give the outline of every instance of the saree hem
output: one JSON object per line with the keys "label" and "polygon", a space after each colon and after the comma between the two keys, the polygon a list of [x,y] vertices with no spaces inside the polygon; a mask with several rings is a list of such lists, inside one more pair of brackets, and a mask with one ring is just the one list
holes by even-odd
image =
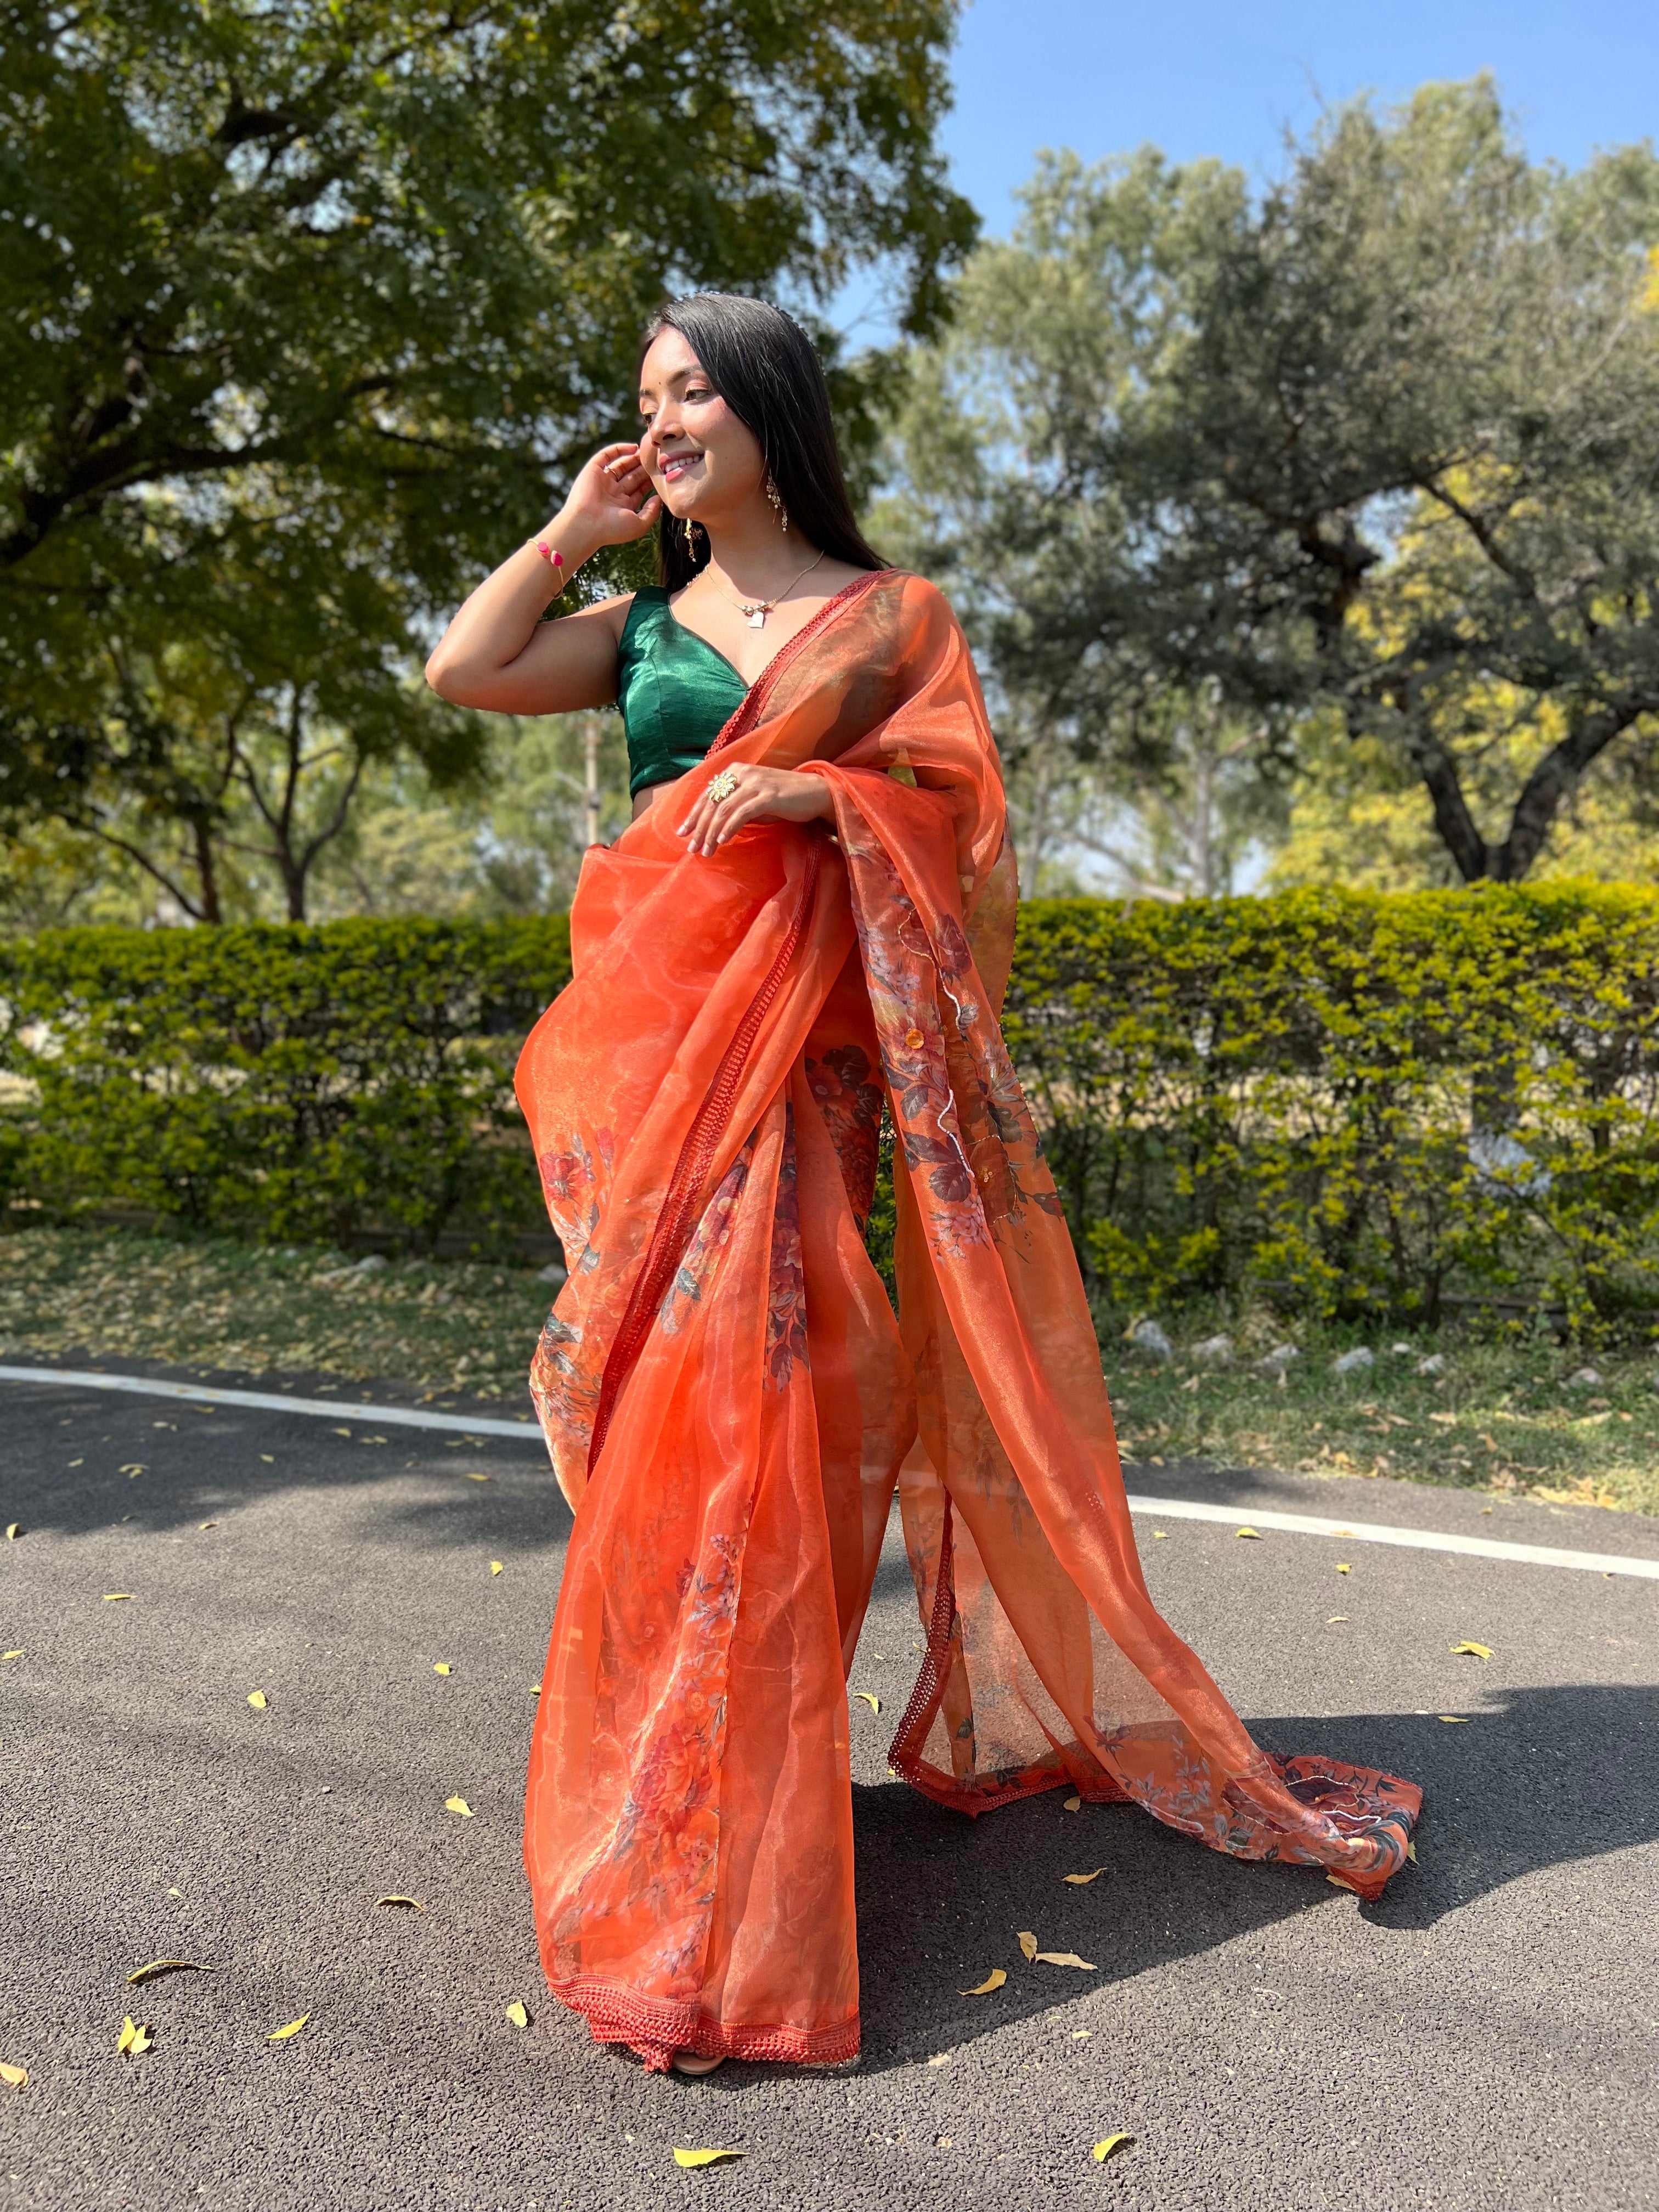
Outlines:
{"label": "saree hem", "polygon": [[806,2029],[787,2023],[725,2023],[714,2019],[691,2003],[647,1998],[614,1984],[583,1978],[551,1984],[553,1994],[568,2008],[586,2018],[595,2041],[625,2044],[642,2059],[647,2071],[668,2072],[676,2051],[757,2062],[825,2065],[842,2064],[859,2056],[861,2029],[858,2014],[823,2028]]}

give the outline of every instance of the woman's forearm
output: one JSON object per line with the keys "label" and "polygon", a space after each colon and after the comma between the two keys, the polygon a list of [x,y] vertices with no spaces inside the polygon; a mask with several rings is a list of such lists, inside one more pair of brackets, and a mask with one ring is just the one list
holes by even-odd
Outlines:
{"label": "woman's forearm", "polygon": [[490,704],[476,694],[489,691],[536,636],[546,611],[599,545],[595,534],[561,513],[541,535],[542,540],[562,556],[557,568],[538,551],[534,539],[521,546],[489,575],[459,610],[426,665],[426,681],[442,696],[459,704]]}

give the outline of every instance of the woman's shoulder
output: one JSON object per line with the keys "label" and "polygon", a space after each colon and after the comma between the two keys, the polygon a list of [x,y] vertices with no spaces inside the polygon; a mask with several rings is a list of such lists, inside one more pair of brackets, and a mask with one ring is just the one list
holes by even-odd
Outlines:
{"label": "woman's shoulder", "polygon": [[877,587],[896,611],[908,623],[927,626],[943,623],[959,630],[961,623],[948,598],[936,584],[921,574],[901,568],[894,567],[873,572]]}

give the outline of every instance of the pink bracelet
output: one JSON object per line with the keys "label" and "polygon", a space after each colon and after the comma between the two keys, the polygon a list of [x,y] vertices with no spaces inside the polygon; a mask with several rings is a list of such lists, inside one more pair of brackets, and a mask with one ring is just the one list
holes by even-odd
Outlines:
{"label": "pink bracelet", "polygon": [[538,538],[535,543],[537,551],[544,559],[548,561],[554,568],[563,567],[562,556],[544,538]]}

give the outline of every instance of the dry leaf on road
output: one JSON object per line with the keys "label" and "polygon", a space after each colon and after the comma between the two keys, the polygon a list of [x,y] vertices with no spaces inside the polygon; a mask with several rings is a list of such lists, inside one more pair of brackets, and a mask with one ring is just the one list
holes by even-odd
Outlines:
{"label": "dry leaf on road", "polygon": [[171,1972],[182,1971],[210,1972],[219,1971],[215,1967],[179,1958],[164,1958],[153,1960],[139,1967],[126,1977],[127,1984],[137,1986]]}
{"label": "dry leaf on road", "polygon": [[1441,1714],[1437,1717],[1443,1724],[1468,1724],[1468,1717]]}
{"label": "dry leaf on road", "polygon": [[474,1472],[467,1472],[465,1479],[477,1482],[483,1483],[490,1481],[493,1478],[488,1473]]}
{"label": "dry leaf on road", "polygon": [[1079,1812],[1081,1808],[1082,1801],[1080,1796],[1074,1795],[1063,1801],[1063,1809],[1072,1813]]}
{"label": "dry leaf on road", "polygon": [[255,1690],[248,1694],[246,1701],[251,1707],[257,1711],[264,1711],[267,1709],[268,1702],[265,1693],[261,1690]]}
{"label": "dry leaf on road", "polygon": [[1032,1931],[1018,1931],[1018,1939],[1020,1950],[1028,1962],[1035,1959],[1037,1950],[1037,1940]]}
{"label": "dry leaf on road", "polygon": [[445,1808],[452,1813],[463,1817],[473,1817],[472,1809],[464,1797],[454,1794],[446,1800]]}
{"label": "dry leaf on road", "polygon": [[860,1692],[854,1694],[860,1698],[867,1703],[872,1712],[878,1713],[880,1710],[879,1698],[874,1693],[867,1692]]}
{"label": "dry leaf on road", "polygon": [[118,2045],[118,2052],[130,2056],[141,2055],[150,2048],[155,2039],[149,2024],[136,2024],[129,2015],[125,2019]]}
{"label": "dry leaf on road", "polygon": [[7,2063],[0,2063],[0,2081],[14,2087],[21,2089],[27,2084],[29,2077],[27,2069]]}
{"label": "dry leaf on road", "polygon": [[959,1994],[977,1996],[992,1992],[1004,1985],[1007,1979],[1006,1972],[1000,1968],[993,1968],[985,1980],[971,1988],[960,1990]]}
{"label": "dry leaf on road", "polygon": [[23,1532],[20,1523],[14,1522],[6,1525],[5,1534],[8,1541],[17,1541]]}
{"label": "dry leaf on road", "polygon": [[452,1672],[452,1666],[450,1662],[434,1662],[432,1672],[442,1676],[448,1676]]}
{"label": "dry leaf on road", "polygon": [[129,1601],[132,1600],[134,1594],[127,1593],[109,1593],[104,1595],[102,1601],[106,1602]]}
{"label": "dry leaf on road", "polygon": [[1119,2130],[1093,2145],[1092,2155],[1096,2162],[1103,2162],[1118,2148],[1134,2141],[1133,2136]]}
{"label": "dry leaf on road", "polygon": [[386,1893],[377,1897],[374,1903],[377,1907],[401,1907],[423,1912],[426,1908],[412,1897],[398,1893]]}
{"label": "dry leaf on road", "polygon": [[1453,1656],[1474,1656],[1484,1661],[1489,1660],[1494,1656],[1492,1649],[1476,1642],[1466,1640],[1449,1647]]}
{"label": "dry leaf on road", "polygon": [[1235,1533],[1237,1537],[1261,1540],[1260,1532],[1251,1527],[1240,1527]]}
{"label": "dry leaf on road", "polygon": [[526,2007],[521,2001],[513,2001],[505,2007],[506,2018],[517,2027],[526,2028],[531,2023]]}
{"label": "dry leaf on road", "polygon": [[1330,1884],[1341,1887],[1353,1893],[1358,1893],[1354,1884],[1346,1877],[1334,1871],[1328,1871],[1326,1878]]}
{"label": "dry leaf on road", "polygon": [[1093,1963],[1084,1960],[1074,1952],[1060,1952],[1037,1951],[1035,1955],[1036,1961],[1085,1971],[1097,1971]]}
{"label": "dry leaf on road", "polygon": [[1085,1886],[1091,1883],[1109,1869],[1103,1865],[1088,1873],[1076,1873],[1065,1875],[1061,1879],[1066,1883],[1073,1886]]}
{"label": "dry leaf on road", "polygon": [[689,2148],[675,2147],[672,2154],[677,2165],[684,2168],[704,2167],[724,2160],[739,2159],[744,2154],[733,2149],[716,2148]]}
{"label": "dry leaf on road", "polygon": [[492,1577],[499,1576],[503,1571],[504,1563],[498,1559],[492,1559],[489,1563],[489,1571]]}
{"label": "dry leaf on road", "polygon": [[267,2038],[267,2042],[272,2044],[284,2041],[296,2035],[310,2019],[308,2012],[273,2032]]}

